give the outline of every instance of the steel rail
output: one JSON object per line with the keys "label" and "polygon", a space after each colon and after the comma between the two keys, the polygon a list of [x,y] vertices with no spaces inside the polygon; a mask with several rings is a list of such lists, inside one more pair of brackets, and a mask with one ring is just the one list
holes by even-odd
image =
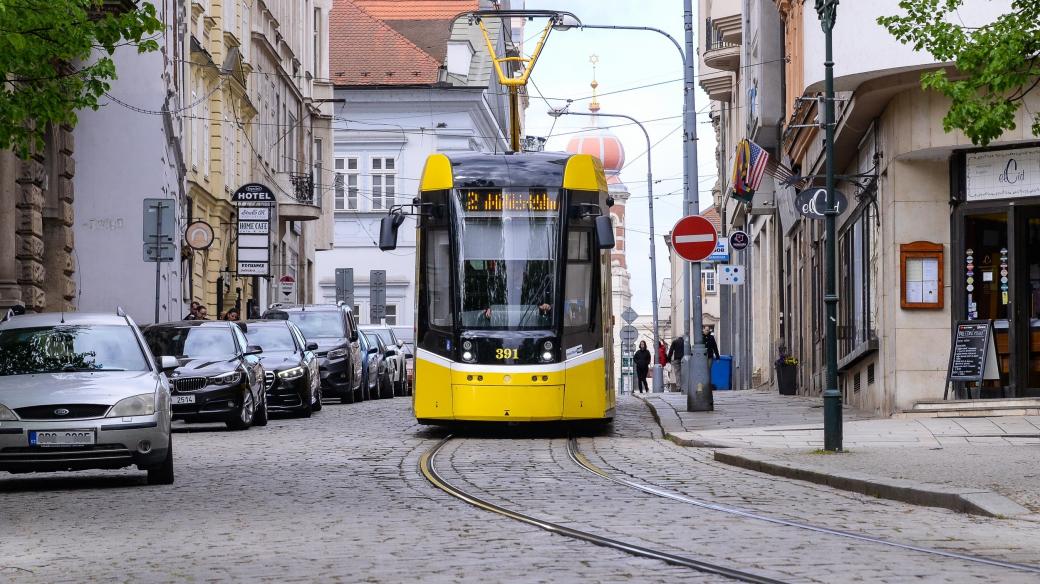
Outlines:
{"label": "steel rail", "polygon": [[438,452],[454,437],[449,435],[421,455],[419,462],[419,470],[427,480],[437,488],[458,499],[481,509],[504,516],[549,532],[625,552],[630,554],[663,561],[669,564],[690,568],[700,572],[718,575],[749,583],[762,584],[783,584],[779,580],[691,558],[680,556],[557,524],[494,504],[464,491],[445,480],[436,470],[436,459]]}
{"label": "steel rail", "polygon": [[897,542],[867,535],[763,515],[753,512],[701,500],[653,486],[618,477],[607,472],[590,461],[578,449],[576,438],[572,437],[568,441],[568,455],[575,464],[592,473],[605,479],[636,490],[703,508],[739,516],[750,519],[871,543],[963,561],[1040,574],[1040,566],[1016,563],[978,556],[974,556]]}

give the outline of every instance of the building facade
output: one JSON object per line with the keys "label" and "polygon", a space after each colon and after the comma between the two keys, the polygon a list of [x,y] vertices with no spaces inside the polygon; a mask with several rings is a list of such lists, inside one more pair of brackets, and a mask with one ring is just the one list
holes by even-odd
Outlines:
{"label": "building facade", "polygon": [[[508,149],[508,94],[499,84],[479,30],[462,20],[452,25],[452,18],[463,11],[490,7],[489,3],[465,0],[449,2],[408,1],[391,3],[374,0],[337,0],[332,16],[331,69],[335,86],[334,159],[326,175],[332,186],[330,195],[335,217],[333,249],[318,253],[315,275],[316,298],[327,303],[349,298],[361,324],[381,321],[372,316],[370,277],[373,270],[386,271],[385,323],[396,328],[399,338],[412,340],[415,293],[415,222],[409,217],[400,230],[397,250],[382,253],[378,248],[379,223],[393,205],[408,205],[417,192],[426,157],[437,152],[502,152]],[[509,24],[487,18],[486,24],[500,54],[521,40],[511,36]],[[337,294],[337,270],[352,269],[352,287]]]}
{"label": "building facade", "polygon": [[[977,397],[1025,398],[1040,394],[1040,354],[1034,349],[1040,303],[1040,255],[1036,254],[1034,207],[1040,200],[1040,141],[1030,134],[1029,113],[1040,107],[1040,92],[1027,93],[1017,126],[984,149],[975,148],[960,132],[944,132],[942,119],[951,104],[943,96],[920,89],[920,74],[945,66],[897,41],[875,19],[900,12],[896,0],[840,5],[834,31],[835,89],[835,169],[848,204],[837,219],[838,354],[839,386],[847,403],[880,414],[896,413],[920,403],[944,398],[952,331],[957,321],[974,318],[993,322],[999,379],[987,380],[977,390]],[[720,137],[720,203],[725,229],[744,228],[754,241],[745,254],[750,286],[722,298],[723,329],[728,318],[747,323],[732,333],[742,372],[733,372],[738,388],[768,383],[780,348],[798,359],[799,392],[820,394],[825,380],[824,251],[826,243],[823,222],[802,215],[794,200],[798,191],[823,184],[824,156],[821,103],[816,97],[823,89],[823,36],[814,7],[798,0],[734,4],[743,23],[741,38],[721,35],[739,46],[744,65],[732,72],[732,90],[727,95],[710,76],[701,82],[715,103]],[[767,149],[780,166],[773,174],[794,179],[763,186],[750,204],[734,201],[725,170],[740,133]],[[994,6],[964,5],[958,13],[967,27],[987,23]],[[772,107],[766,95],[781,97],[779,123],[770,128]],[[771,62],[782,64],[782,75],[761,74]],[[780,35],[771,32],[778,16]],[[726,333],[719,338],[727,353]],[[762,112],[757,125],[751,112]],[[712,50],[701,53],[706,64]]]}

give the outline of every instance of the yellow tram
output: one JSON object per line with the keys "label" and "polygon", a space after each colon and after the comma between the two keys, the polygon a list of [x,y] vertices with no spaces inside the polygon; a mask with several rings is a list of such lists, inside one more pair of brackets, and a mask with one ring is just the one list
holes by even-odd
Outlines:
{"label": "yellow tram", "polygon": [[[514,422],[611,420],[616,410],[611,335],[611,291],[609,253],[614,244],[606,180],[599,160],[589,155],[550,153],[493,154],[431,154],[422,173],[419,196],[409,208],[417,216],[416,343],[413,406],[415,418],[423,424],[446,424],[462,421]],[[393,250],[405,210],[397,207],[382,223],[380,248]]]}

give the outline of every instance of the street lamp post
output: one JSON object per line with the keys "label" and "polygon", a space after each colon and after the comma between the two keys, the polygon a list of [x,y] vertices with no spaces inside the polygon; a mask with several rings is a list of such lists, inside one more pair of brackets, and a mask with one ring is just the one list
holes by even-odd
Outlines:
{"label": "street lamp post", "polygon": [[[695,105],[694,63],[691,57],[694,53],[693,44],[692,0],[684,0],[685,52],[677,40],[659,28],[640,26],[586,24],[564,17],[556,29],[565,29],[575,26],[585,29],[645,31],[657,33],[667,38],[676,48],[682,62],[684,77],[683,149],[684,191],[684,215],[699,214],[699,205],[696,114]],[[709,387],[706,361],[692,356],[704,354],[703,340],[699,334],[703,322],[700,285],[700,263],[683,262],[683,326],[685,358],[681,368],[683,378],[677,381],[687,395],[687,411],[709,411],[714,408]],[[651,251],[655,247],[652,240]],[[654,285],[656,295],[656,279]]]}
{"label": "street lamp post", "polygon": [[651,143],[649,135],[642,123],[630,116],[622,114],[615,114],[572,112],[562,110],[551,110],[547,113],[555,118],[564,115],[571,115],[591,117],[607,117],[627,119],[639,127],[644,134],[647,147],[646,153],[647,165],[647,182],[649,214],[649,227],[652,291],[652,299],[653,347],[651,352],[654,365],[653,372],[653,393],[659,393],[663,391],[663,374],[659,360],[658,346],[660,341],[659,332],[659,317],[657,285],[654,216],[652,184]]}
{"label": "street lamp post", "polygon": [[826,285],[825,300],[827,317],[826,328],[826,385],[823,393],[824,409],[824,449],[830,451],[842,451],[842,399],[837,387],[837,310],[838,296],[836,288],[836,245],[835,238],[837,210],[835,206],[833,155],[834,127],[834,100],[832,34],[839,0],[816,0],[815,6],[825,37],[825,96],[824,105],[826,189],[827,193],[825,217],[826,225]]}

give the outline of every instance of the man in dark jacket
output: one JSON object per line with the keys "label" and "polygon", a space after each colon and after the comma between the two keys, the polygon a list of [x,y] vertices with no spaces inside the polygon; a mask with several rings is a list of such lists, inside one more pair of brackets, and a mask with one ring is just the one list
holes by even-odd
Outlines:
{"label": "man in dark jacket", "polygon": [[685,346],[683,336],[677,336],[671,343],[667,354],[667,358],[672,368],[672,376],[677,391],[681,390],[681,374],[682,360],[685,354]]}
{"label": "man in dark jacket", "polygon": [[718,360],[720,356],[718,345],[716,340],[714,337],[710,328],[705,327],[703,331],[703,337],[706,350],[705,355],[712,360]]}

